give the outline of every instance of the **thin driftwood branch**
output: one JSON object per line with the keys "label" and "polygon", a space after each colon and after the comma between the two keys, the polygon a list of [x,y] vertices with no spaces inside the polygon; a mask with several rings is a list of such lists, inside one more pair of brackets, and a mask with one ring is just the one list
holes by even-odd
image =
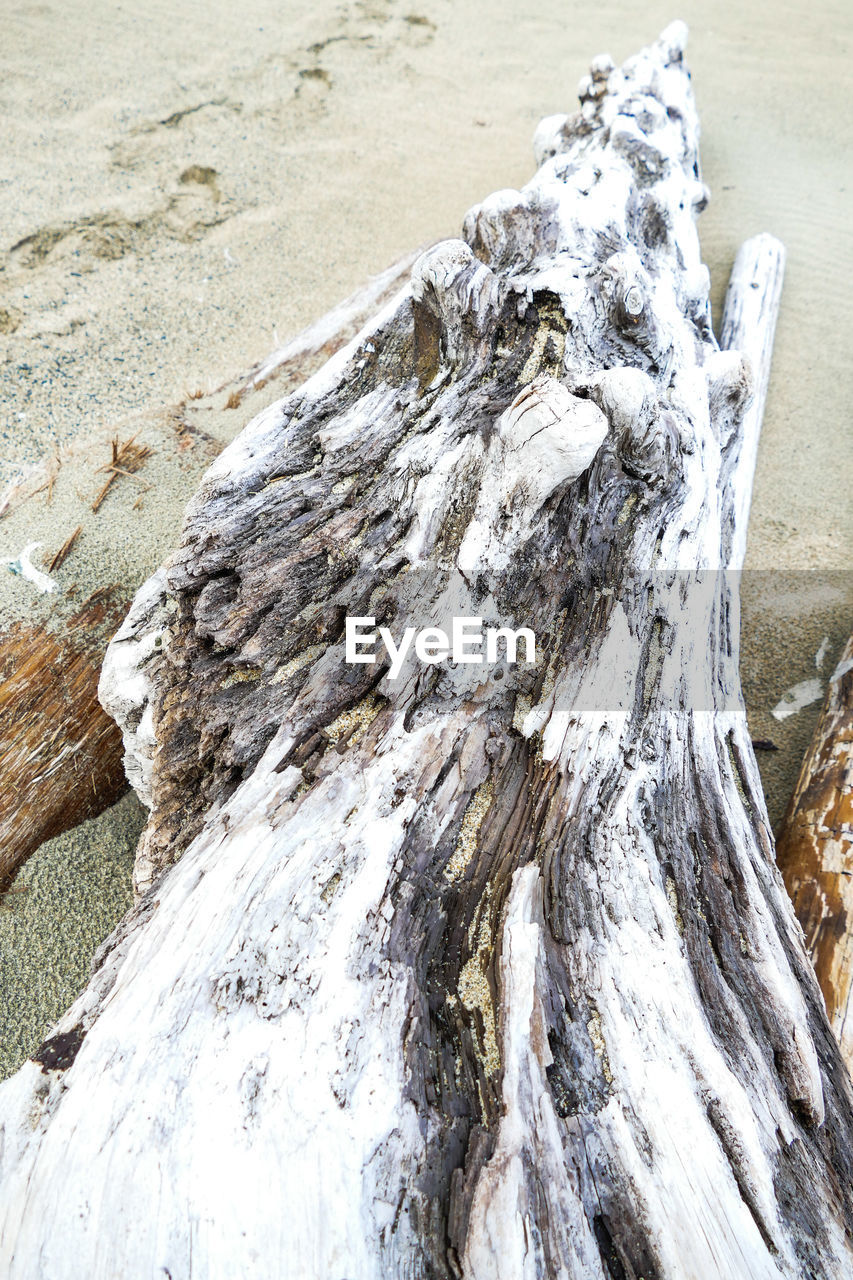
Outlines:
{"label": "thin driftwood branch", "polygon": [[727,566],[732,572],[741,569],[744,561],[749,514],[760,432],[768,388],[776,323],[781,297],[785,260],[784,248],[778,240],[766,233],[751,238],[741,246],[733,267],[726,295],[720,341],[721,349],[740,353],[749,363],[753,386],[751,403],[744,408],[740,427],[737,460],[737,482],[733,490],[736,509]]}

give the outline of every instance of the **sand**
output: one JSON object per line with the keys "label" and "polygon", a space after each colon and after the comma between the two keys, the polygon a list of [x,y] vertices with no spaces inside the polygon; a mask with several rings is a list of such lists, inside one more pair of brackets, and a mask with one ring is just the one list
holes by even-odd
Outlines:
{"label": "sand", "polygon": [[146,813],[133,793],[128,793],[119,803],[98,818],[44,844],[20,871],[15,888],[0,911],[0,1064],[0,1079],[8,1075],[45,1037],[48,1029],[85,986],[93,954],[131,904],[130,876],[136,844]]}
{"label": "sand", "polygon": [[[788,246],[788,268],[755,490],[744,592],[743,678],[754,735],[780,746],[760,758],[772,819],[779,821],[817,712],[816,704],[779,723],[770,713],[787,687],[810,676],[825,680],[851,626],[850,371],[852,131],[847,99],[850,16],[846,3],[683,4],[543,3],[531,15],[521,3],[424,0],[282,7],[267,0],[122,7],[106,0],[4,7],[1,92],[5,162],[0,180],[0,487],[59,450],[63,459],[49,503],[44,492],[0,519],[0,560],[36,537],[52,551],[82,519],[85,531],[62,572],[61,589],[80,599],[97,584],[120,583],[130,590],[159,563],[177,538],[181,511],[211,456],[261,406],[257,396],[229,411],[223,385],[409,249],[459,231],[466,208],[494,189],[524,184],[532,170],[530,139],[540,116],[576,107],[575,84],[599,51],[624,59],[678,15],[691,25],[690,57],[703,124],[703,166],[713,196],[700,227],[718,317],[728,271],[740,241],[761,229],[776,233]],[[123,807],[39,850],[25,875],[43,875],[43,889],[12,904],[1,925],[3,1059],[13,1066],[83,981],[96,936],[124,910],[131,824]],[[111,435],[141,430],[155,452],[137,481],[123,480],[94,521],[88,513]],[[57,605],[7,573],[0,575],[1,619],[36,616],[61,629]],[[94,932],[68,913],[68,885],[85,849],[101,898]],[[63,954],[46,965],[45,948],[59,935]],[[814,660],[828,635],[821,671]]]}

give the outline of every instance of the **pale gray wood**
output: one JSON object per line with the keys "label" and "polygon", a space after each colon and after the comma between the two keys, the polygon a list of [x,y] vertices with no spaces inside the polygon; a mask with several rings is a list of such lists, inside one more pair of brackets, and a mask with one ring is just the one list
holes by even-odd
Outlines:
{"label": "pale gray wood", "polygon": [[760,430],[767,394],[777,315],[780,305],[785,263],[785,249],[776,238],[765,233],[750,239],[741,246],[733,267],[726,295],[720,341],[722,349],[741,353],[748,362],[752,373],[753,389],[752,401],[745,409],[740,431],[739,469],[742,477],[737,490],[737,514],[734,524],[728,566],[732,571],[742,568],[745,556],[749,514]]}

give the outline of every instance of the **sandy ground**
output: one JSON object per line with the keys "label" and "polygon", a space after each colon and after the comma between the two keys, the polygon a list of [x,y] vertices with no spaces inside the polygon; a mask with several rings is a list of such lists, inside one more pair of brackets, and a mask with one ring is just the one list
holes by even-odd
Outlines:
{"label": "sandy ground", "polygon": [[19,873],[15,891],[0,912],[0,985],[3,995],[0,1005],[0,1079],[9,1073],[41,1042],[48,1027],[64,1012],[87,980],[91,956],[132,903],[130,876],[135,848],[145,811],[133,793],[128,793],[112,810],[43,845]]}
{"label": "sandy ground", "polygon": [[[779,745],[760,758],[772,817],[778,822],[818,710],[815,704],[779,723],[770,712],[788,687],[807,678],[825,681],[851,624],[851,388],[850,248],[853,130],[847,99],[851,15],[845,2],[718,4],[541,3],[532,16],[518,0],[383,0],[298,7],[264,0],[124,6],[102,0],[2,6],[0,222],[0,487],[60,448],[68,461],[47,506],[44,494],[0,521],[0,560],[14,556],[33,535],[59,544],[90,505],[108,434],[144,424],[156,453],[145,473],[145,496],[128,480],[107,502],[65,567],[62,587],[83,593],[107,581],[136,586],[175,541],[183,505],[216,447],[246,423],[256,402],[228,412],[217,388],[415,245],[458,233],[466,209],[493,189],[524,184],[532,170],[530,139],[539,117],[576,106],[575,85],[597,51],[627,57],[678,15],[691,24],[690,60],[703,122],[703,165],[713,198],[700,226],[718,316],[730,266],[740,241],[760,230],[773,231],[789,249],[788,271],[755,489],[744,597],[744,681],[754,735]],[[39,850],[23,874],[34,886],[0,915],[0,1069],[27,1053],[83,981],[92,949],[125,907],[130,845],[141,820],[136,802],[122,801],[116,810]],[[8,573],[0,584],[2,619],[49,614],[52,606]],[[90,908],[72,910],[74,870],[85,862]]]}

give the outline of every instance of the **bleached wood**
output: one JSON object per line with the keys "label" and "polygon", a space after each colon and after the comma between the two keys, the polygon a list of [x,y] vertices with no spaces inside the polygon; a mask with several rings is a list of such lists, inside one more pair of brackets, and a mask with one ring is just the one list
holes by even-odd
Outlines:
{"label": "bleached wood", "polygon": [[733,267],[726,295],[720,341],[723,351],[738,352],[749,362],[753,388],[751,403],[745,408],[739,431],[738,482],[735,493],[736,513],[727,568],[734,571],[742,568],[745,557],[748,521],[761,425],[767,394],[776,324],[781,298],[785,261],[785,248],[774,236],[764,233],[750,239],[741,246]]}
{"label": "bleached wood", "polygon": [[[849,1275],[852,1261],[853,1104],[774,856],[737,678],[736,580],[728,574],[752,472],[740,439],[752,389],[747,364],[716,346],[694,219],[707,194],[698,176],[698,123],[683,58],[685,27],[677,23],[623,68],[595,59],[577,118],[549,118],[536,133],[538,172],[522,192],[499,192],[467,215],[464,237],[427,251],[387,309],[300,390],[259,416],[215,462],[187,513],[180,550],[141,593],[111,649],[101,695],[121,721],[135,776],[152,809],[138,865],[139,905],[105,948],[91,983],[32,1061],[0,1089],[0,1261],[9,1277],[413,1277],[730,1280]],[[342,661],[342,615],[369,609],[395,625],[477,613],[535,625],[548,668],[478,677],[465,667],[349,668]]]}

